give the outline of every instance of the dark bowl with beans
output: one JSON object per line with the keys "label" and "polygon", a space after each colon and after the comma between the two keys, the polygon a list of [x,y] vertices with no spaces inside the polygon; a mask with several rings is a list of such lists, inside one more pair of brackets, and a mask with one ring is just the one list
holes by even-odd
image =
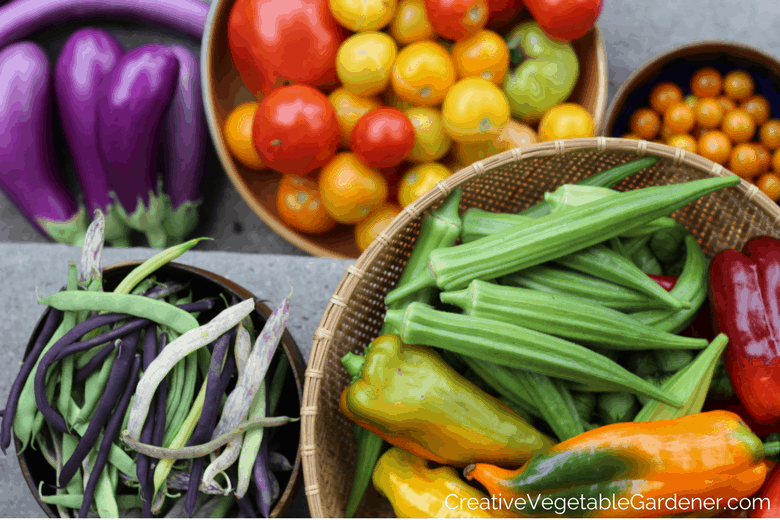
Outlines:
{"label": "dark bowl with beans", "polygon": [[[245,289],[222,277],[204,270],[181,264],[169,263],[157,270],[155,274],[157,281],[187,284],[194,302],[207,297],[215,301],[214,307],[198,315],[198,323],[205,324],[226,308],[228,302],[232,304],[252,298],[256,300],[255,310],[250,314],[255,331],[261,331],[272,311],[269,307]],[[273,473],[278,485],[278,497],[273,501],[269,517],[280,517],[289,508],[302,482],[301,457],[299,450],[300,422],[292,422],[278,427],[266,428],[266,435],[270,432],[269,448],[277,460]],[[298,417],[300,412],[305,365],[299,349],[289,332],[285,331],[267,372],[269,379],[286,357],[288,367],[274,416]],[[55,495],[56,473],[40,449],[27,448],[23,453],[18,454],[22,447],[20,440],[13,436],[18,459],[24,478],[37,502],[48,517],[60,517],[58,507],[44,502],[40,497],[39,488],[42,484],[44,495]],[[112,265],[103,270],[103,290],[107,292],[113,290],[123,278],[142,262],[134,261]],[[52,310],[48,308],[38,322],[30,339],[25,352],[25,358],[30,354],[36,339],[42,332],[47,316]],[[138,494],[138,489],[129,486],[119,477],[116,495]],[[234,503],[224,516],[231,517],[239,516],[240,512],[238,505]],[[255,485],[251,483],[246,496],[254,502]],[[139,516],[140,510],[134,508],[129,516]],[[171,490],[184,496],[187,492]],[[232,381],[228,388],[229,392],[236,381]],[[118,438],[115,444],[124,446]]]}

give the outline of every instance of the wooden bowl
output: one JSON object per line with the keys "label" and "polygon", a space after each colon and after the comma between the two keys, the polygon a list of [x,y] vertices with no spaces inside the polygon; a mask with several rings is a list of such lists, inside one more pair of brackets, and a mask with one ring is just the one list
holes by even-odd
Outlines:
{"label": "wooden bowl", "polygon": [[[193,299],[216,296],[220,293],[234,296],[241,301],[255,297],[251,293],[229,280],[203,269],[176,263],[168,263],[157,271],[161,278],[182,282],[192,280]],[[299,448],[300,428],[298,423],[289,423],[278,428],[274,433],[274,440],[280,443],[279,451],[292,462],[294,468],[288,473],[280,474],[280,496],[270,515],[272,517],[281,517],[290,506],[302,482],[301,455]],[[282,356],[288,357],[290,372],[286,379],[284,389],[278,407],[277,414],[298,417],[300,410],[305,365],[301,352],[289,332],[285,331],[279,348],[276,352],[269,368],[269,373],[273,373]],[[55,481],[55,472],[38,451],[29,448],[19,455],[21,444],[18,438],[14,437],[17,456],[24,478],[36,500],[45,514],[51,518],[59,517],[57,508],[41,501],[37,485],[42,481],[53,485]],[[104,289],[111,290],[134,268],[142,261],[132,261],[112,265],[104,269]],[[255,311],[250,315],[257,331],[261,330],[272,311],[263,302],[256,302]],[[25,352],[25,357],[29,354],[49,312],[48,308],[36,325]],[[204,314],[203,319],[210,319],[225,307],[218,298],[216,307]],[[236,516],[238,512],[236,507],[232,515]]]}
{"label": "wooden bowl", "polygon": [[[457,187],[463,191],[459,213],[474,207],[501,213],[517,213],[542,200],[545,192],[553,191],[563,184],[576,182],[597,173],[644,156],[660,157],[661,161],[615,185],[621,191],[657,185],[664,185],[733,174],[721,166],[695,154],[687,154],[680,148],[634,140],[598,137],[540,143],[522,151],[514,149],[473,164],[441,182],[437,189],[429,191],[393,220],[384,233],[384,239],[375,241],[345,273],[323,314],[309,359],[302,412],[302,446],[305,488],[312,517],[342,517],[348,499],[355,471],[356,443],[353,424],[339,410],[339,397],[351,379],[339,360],[348,352],[362,354],[366,345],[379,335],[386,311],[385,294],[395,287],[417,239],[422,217],[441,205],[447,195]],[[743,180],[738,186],[717,191],[690,204],[672,214],[700,243],[706,255],[712,257],[722,249],[741,249],[747,239],[760,234],[780,238],[780,208],[754,186]],[[366,517],[394,516],[389,501],[370,486],[357,515]]]}
{"label": "wooden bowl", "polygon": [[687,44],[658,55],[644,63],[627,78],[620,87],[608,109],[599,133],[604,136],[619,137],[628,133],[629,118],[636,109],[649,106],[649,95],[653,87],[660,83],[669,81],[678,85],[686,96],[691,93],[690,82],[694,72],[703,67],[713,67],[723,75],[736,69],[743,69],[750,73],[755,81],[755,93],[765,96],[770,104],[775,117],[780,116],[780,61],[773,56],[757,48],[741,43],[721,41],[705,41]]}
{"label": "wooden bowl", "polygon": [[[314,256],[344,259],[357,258],[360,253],[354,239],[354,226],[339,225],[327,234],[312,235],[299,232],[287,226],[278,214],[276,207],[276,191],[282,177],[280,173],[269,170],[258,171],[247,168],[233,158],[226,147],[223,131],[224,122],[233,108],[244,102],[255,101],[255,97],[244,85],[230,55],[227,39],[227,20],[234,0],[215,0],[209,12],[201,48],[201,63],[204,103],[211,135],[221,162],[232,183],[243,199],[260,218],[278,234],[297,247]],[[584,106],[594,117],[596,128],[600,126],[606,106],[608,80],[606,50],[599,29],[595,28],[580,40],[572,42],[580,61],[581,70],[579,80],[570,100]]]}

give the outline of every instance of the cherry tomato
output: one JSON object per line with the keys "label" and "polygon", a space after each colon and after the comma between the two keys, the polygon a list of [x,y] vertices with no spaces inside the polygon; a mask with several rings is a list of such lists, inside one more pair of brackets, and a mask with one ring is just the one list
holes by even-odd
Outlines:
{"label": "cherry tomato", "polygon": [[397,202],[397,191],[395,188],[398,182],[409,168],[412,166],[407,162],[405,161],[393,167],[383,168],[379,169],[379,173],[383,176],[389,189],[387,201],[392,202]]}
{"label": "cherry tomato", "polygon": [[480,78],[473,77],[460,80],[447,93],[442,106],[442,114],[445,130],[452,140],[466,142],[475,142],[491,140],[498,136],[510,119],[510,110],[508,101],[504,92],[492,83]]}
{"label": "cherry tomato", "polygon": [[660,114],[664,114],[671,104],[682,101],[683,99],[683,94],[681,89],[673,83],[669,82],[665,82],[657,85],[651,91],[649,100],[651,108]]}
{"label": "cherry tomato", "polygon": [[695,111],[698,106],[700,99],[696,96],[691,94],[691,95],[686,96],[683,100],[684,103],[688,105],[691,109]]}
{"label": "cherry tomato", "polygon": [[503,38],[495,32],[487,30],[482,30],[467,38],[454,43],[451,52],[458,78],[473,77],[480,77],[497,85],[501,84],[508,69],[509,63],[509,49]]}
{"label": "cherry tomato", "polygon": [[388,195],[388,186],[384,177],[377,171],[371,168],[358,158],[354,153],[344,152],[335,155],[322,169],[319,176],[318,183],[324,206],[330,215],[340,223],[353,224],[365,218],[371,211],[385,202]]}
{"label": "cherry tomato", "polygon": [[583,107],[574,103],[564,103],[555,106],[545,112],[539,124],[539,138],[541,142],[561,139],[593,137],[595,134],[595,125],[591,114]]}
{"label": "cherry tomato", "polygon": [[705,98],[700,101],[696,107],[696,120],[699,126],[707,129],[718,128],[720,125],[724,116],[723,108],[717,100],[712,98]]}
{"label": "cherry tomato", "polygon": [[329,0],[330,10],[336,20],[344,27],[355,32],[380,30],[390,23],[394,16],[397,5],[396,0]]}
{"label": "cherry tomato", "polygon": [[397,186],[398,192],[398,200],[402,207],[406,207],[429,190],[434,188],[434,186],[448,177],[453,173],[449,169],[439,163],[433,162],[417,164],[407,171]]}
{"label": "cherry tomato", "polygon": [[488,20],[486,26],[492,29],[499,29],[505,27],[511,22],[517,19],[519,13],[524,10],[524,5],[522,0],[488,0]]}
{"label": "cherry tomato", "polygon": [[780,177],[774,173],[767,173],[759,177],[756,182],[756,186],[772,200],[776,202],[780,201]]}
{"label": "cherry tomato", "polygon": [[737,108],[736,104],[730,97],[723,95],[725,96],[720,96],[716,98],[723,108],[724,114],[725,114]]}
{"label": "cherry tomato", "polygon": [[731,171],[742,178],[748,180],[753,179],[760,171],[761,164],[755,148],[751,145],[747,143],[742,143],[734,147],[730,155],[728,166]]}
{"label": "cherry tomato", "polygon": [[341,134],[336,113],[325,95],[316,89],[307,85],[291,85],[274,90],[260,102],[253,121],[252,136],[255,148],[263,162],[271,168],[285,174],[301,176],[327,163],[334,154],[341,140]]}
{"label": "cherry tomato", "polygon": [[533,128],[523,123],[511,119],[503,129],[501,133],[494,141],[497,147],[503,151],[507,151],[516,148],[523,150],[539,142],[539,138]]}
{"label": "cherry tomato", "polygon": [[756,125],[761,125],[767,121],[771,114],[771,108],[767,99],[760,95],[753,95],[743,102],[740,108],[752,116]]}
{"label": "cherry tomato", "polygon": [[459,164],[469,165],[505,151],[494,140],[474,143],[460,143],[456,142],[453,147],[454,155]]}
{"label": "cherry tomato", "polygon": [[341,144],[348,147],[352,131],[358,120],[369,111],[382,105],[381,101],[375,97],[364,97],[355,95],[343,88],[339,88],[329,95],[328,99],[336,112],[342,137]]}
{"label": "cherry tomato", "polygon": [[458,41],[474,34],[485,26],[488,18],[488,5],[487,0],[426,0],[426,9],[428,17],[435,32],[446,39]]}
{"label": "cherry tomato", "polygon": [[679,147],[691,153],[696,153],[697,149],[697,141],[691,135],[687,134],[678,134],[671,137],[665,144],[674,147]]}
{"label": "cherry tomato", "polygon": [[711,130],[699,138],[697,145],[697,153],[702,156],[718,164],[725,164],[731,153],[731,142],[726,134],[718,130]]}
{"label": "cherry tomato", "polygon": [[394,166],[401,163],[413,148],[415,140],[414,127],[404,112],[392,107],[382,107],[370,111],[359,119],[352,132],[350,142],[351,148],[358,157],[369,166],[373,168],[382,168]]}
{"label": "cherry tomato", "polygon": [[277,192],[277,211],[284,222],[291,227],[304,233],[317,234],[327,233],[338,224],[329,214],[323,205],[321,196],[316,183],[306,178],[284,175],[280,183]]}
{"label": "cherry tomato", "polygon": [[407,157],[408,161],[419,162],[436,161],[446,155],[451,146],[451,140],[444,130],[442,114],[437,109],[426,107],[416,107],[404,111],[414,129],[415,143]]}
{"label": "cherry tomato", "polygon": [[763,173],[769,170],[771,158],[769,151],[765,147],[759,143],[750,143],[756,151],[759,160],[760,166],[759,173]]}
{"label": "cherry tomato", "polygon": [[780,149],[775,151],[772,155],[771,162],[771,168],[775,173],[780,174]]}
{"label": "cherry tomato", "polygon": [[633,113],[630,119],[629,126],[631,132],[646,140],[652,140],[658,135],[661,129],[661,121],[658,115],[653,110],[645,108],[640,108]]}
{"label": "cherry tomato", "polygon": [[724,79],[723,88],[725,94],[733,100],[738,101],[746,100],[748,98],[753,94],[755,86],[754,81],[750,75],[747,72],[740,70],[729,72]]}
{"label": "cherry tomato", "polygon": [[233,109],[224,124],[224,132],[226,145],[231,154],[241,163],[248,168],[259,170],[266,167],[263,163],[254,147],[252,139],[252,130],[253,120],[259,103],[253,102],[248,102],[240,105]]}
{"label": "cherry tomato", "polygon": [[667,125],[666,124],[662,124],[660,135],[661,140],[665,142],[672,138],[673,136],[678,135],[678,134]]}
{"label": "cherry tomato", "polygon": [[401,212],[401,208],[397,204],[386,202],[372,211],[367,217],[356,224],[355,229],[355,239],[357,247],[361,252],[365,251],[378,235],[382,233],[397,215]]}
{"label": "cherry tomato", "polygon": [[456,78],[455,68],[450,55],[446,49],[438,43],[426,41],[421,41],[413,43],[402,49],[392,67],[392,87],[397,96],[406,101],[422,106],[436,106],[442,103],[447,92],[454,83]]}
{"label": "cherry tomato", "polygon": [[678,102],[672,104],[667,110],[664,115],[664,123],[675,133],[683,134],[689,132],[693,129],[695,122],[695,118],[694,111],[686,104],[682,102]]}
{"label": "cherry tomato", "polygon": [[336,61],[336,70],[339,78],[345,89],[356,95],[369,96],[379,94],[385,91],[389,85],[391,67],[397,56],[397,45],[391,37],[383,32],[371,31],[352,35],[339,48]]}
{"label": "cherry tomato", "polygon": [[761,125],[759,133],[761,143],[770,150],[774,150],[780,147],[780,120],[772,119]]}
{"label": "cherry tomato", "polygon": [[429,21],[425,7],[425,0],[401,0],[395,14],[390,26],[390,34],[399,44],[404,45],[419,41],[428,40],[434,40],[436,35]]}
{"label": "cherry tomato", "polygon": [[231,56],[244,83],[255,96],[261,98],[260,94],[269,94],[274,88],[294,83],[302,83],[318,86],[330,85],[336,82],[335,60],[338,49],[345,37],[344,31],[332,16],[327,0],[236,0],[229,14],[227,34]]}
{"label": "cherry tomato", "polygon": [[697,71],[693,76],[690,84],[693,94],[702,98],[719,96],[723,87],[723,79],[720,73],[716,70],[710,67],[705,67]]}
{"label": "cherry tomato", "polygon": [[731,140],[736,143],[741,143],[749,141],[755,133],[756,127],[752,118],[745,110],[736,109],[726,114],[721,125],[721,130],[728,135]]}

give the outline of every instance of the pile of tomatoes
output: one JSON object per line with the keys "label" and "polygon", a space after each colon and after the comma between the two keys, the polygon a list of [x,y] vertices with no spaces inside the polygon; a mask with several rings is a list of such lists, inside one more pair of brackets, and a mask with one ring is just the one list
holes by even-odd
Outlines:
{"label": "pile of tomatoes", "polygon": [[[511,63],[509,49],[497,30],[517,19],[522,10],[522,0],[237,0],[229,16],[228,35],[231,54],[245,84],[260,101],[238,105],[225,121],[224,130],[228,148],[236,159],[253,170],[271,169],[284,174],[277,191],[277,211],[284,223],[301,232],[320,235],[340,224],[354,225],[356,244],[362,252],[402,209],[460,168],[508,149],[533,145],[538,139],[535,129],[511,118],[510,106],[501,86]],[[592,133],[592,118],[583,108],[569,103],[549,125],[552,137],[582,128]],[[573,114],[575,125],[565,121]]]}
{"label": "pile of tomatoes", "polygon": [[734,70],[724,76],[714,68],[704,67],[695,72],[690,82],[690,95],[684,96],[682,89],[674,83],[664,82],[654,86],[649,98],[650,108],[640,108],[631,115],[629,123],[630,133],[622,137],[650,140],[685,149],[725,166],[734,173],[753,183],[772,200],[780,201],[780,120],[771,118],[771,108],[765,96],[756,94],[754,78],[745,70]]}

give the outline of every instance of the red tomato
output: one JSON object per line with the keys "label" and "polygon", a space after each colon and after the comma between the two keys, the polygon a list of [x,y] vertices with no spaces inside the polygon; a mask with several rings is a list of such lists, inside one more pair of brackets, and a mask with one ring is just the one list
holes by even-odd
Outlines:
{"label": "red tomato", "polygon": [[315,169],[324,166],[335,153],[341,139],[341,135],[336,112],[324,94],[309,85],[291,85],[274,90],[260,102],[253,123],[252,135],[254,146],[261,158],[267,166],[284,174],[302,176]]}
{"label": "red tomato", "polygon": [[512,21],[515,20],[524,8],[523,0],[488,0],[488,20],[486,26],[492,29],[502,28]]}
{"label": "red tomato", "polygon": [[397,165],[391,167],[383,168],[379,170],[382,175],[386,180],[389,187],[389,191],[387,201],[389,202],[398,203],[396,185],[410,167],[410,163],[405,161]]}
{"label": "red tomato", "polygon": [[337,84],[335,64],[337,51],[345,37],[344,29],[339,26],[330,12],[328,0],[237,0],[231,9],[228,22],[228,42],[231,55],[242,79],[248,88],[260,99],[259,93],[267,95],[276,87],[297,83],[303,83],[315,86],[332,86]]}
{"label": "red tomato", "polygon": [[460,40],[472,35],[485,27],[488,17],[488,5],[487,0],[426,0],[426,11],[433,30],[442,37],[452,40]]}
{"label": "red tomato", "polygon": [[350,142],[353,152],[368,165],[374,168],[387,168],[400,164],[413,147],[414,143],[414,129],[411,122],[404,112],[396,108],[390,107],[381,107],[368,112],[358,120],[352,132]]}

